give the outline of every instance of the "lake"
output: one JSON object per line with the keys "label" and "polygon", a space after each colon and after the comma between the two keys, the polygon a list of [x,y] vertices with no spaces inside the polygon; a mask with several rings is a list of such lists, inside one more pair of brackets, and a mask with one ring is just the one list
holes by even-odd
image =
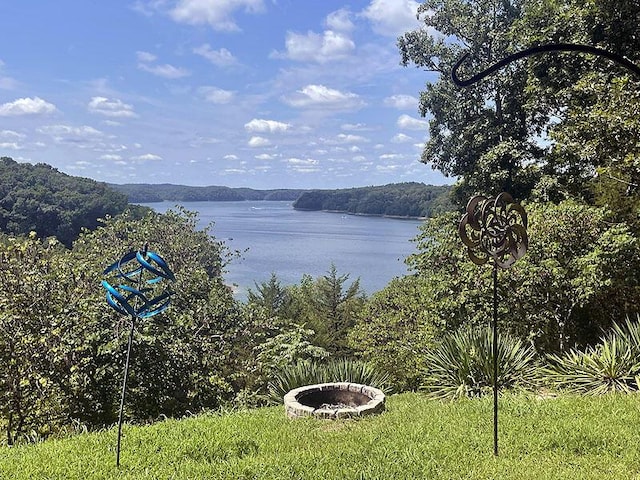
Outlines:
{"label": "lake", "polygon": [[[237,298],[245,300],[248,287],[255,291],[255,283],[268,281],[273,271],[284,285],[299,283],[304,274],[309,274],[315,278],[326,274],[333,262],[339,274],[349,274],[346,286],[359,277],[362,289],[369,295],[383,288],[393,278],[408,273],[403,259],[415,251],[415,244],[409,240],[417,236],[421,221],[353,215],[316,211],[295,211],[290,201],[241,201],[237,202],[181,202],[186,209],[199,212],[199,228],[214,222],[211,233],[233,250],[246,251],[241,259],[235,260],[227,267],[226,282],[237,286]],[[176,202],[145,204],[159,213],[176,206]]]}

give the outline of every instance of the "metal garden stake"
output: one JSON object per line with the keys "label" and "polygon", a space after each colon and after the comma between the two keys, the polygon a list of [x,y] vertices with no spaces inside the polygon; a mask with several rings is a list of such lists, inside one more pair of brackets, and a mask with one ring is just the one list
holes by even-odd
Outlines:
{"label": "metal garden stake", "polygon": [[493,374],[493,412],[494,434],[494,455],[498,456],[498,345],[497,322],[497,268],[506,269],[510,267],[525,254],[528,246],[527,225],[527,216],[523,207],[513,201],[512,197],[507,193],[503,192],[495,198],[488,198],[484,196],[474,196],[468,203],[466,211],[459,224],[459,234],[468,251],[469,256],[473,263],[481,265],[491,261],[493,268],[493,320],[492,324]]}
{"label": "metal garden stake", "polygon": [[156,253],[149,250],[146,244],[141,251],[130,251],[119,260],[105,269],[103,274],[112,276],[114,280],[124,282],[114,286],[104,279],[101,283],[106,290],[106,299],[108,304],[119,313],[130,316],[131,324],[128,340],[126,360],[120,402],[116,456],[116,464],[119,468],[123,413],[131,350],[136,320],[152,317],[168,308],[172,292],[165,288],[157,288],[165,280],[175,281],[175,277],[163,259]]}

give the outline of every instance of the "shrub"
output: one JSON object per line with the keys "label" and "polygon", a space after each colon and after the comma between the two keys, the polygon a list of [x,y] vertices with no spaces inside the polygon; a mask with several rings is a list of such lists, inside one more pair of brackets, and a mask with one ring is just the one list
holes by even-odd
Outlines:
{"label": "shrub", "polygon": [[640,323],[627,319],[623,325],[615,324],[609,332],[601,338],[602,342],[594,347],[588,347],[584,352],[573,349],[564,355],[549,355],[547,359],[549,363],[542,371],[547,382],[554,386],[568,391],[592,395],[596,395],[611,392],[622,392],[629,393],[640,389]]}
{"label": "shrub", "polygon": [[[445,335],[439,345],[425,355],[426,379],[422,387],[431,397],[443,399],[454,399],[462,397],[477,397],[492,391],[493,381],[493,342],[492,331],[489,327],[480,328],[464,327],[456,331]],[[536,357],[532,347],[524,345],[522,341],[506,334],[498,334],[498,377],[497,381],[499,389],[532,386],[536,378]]]}

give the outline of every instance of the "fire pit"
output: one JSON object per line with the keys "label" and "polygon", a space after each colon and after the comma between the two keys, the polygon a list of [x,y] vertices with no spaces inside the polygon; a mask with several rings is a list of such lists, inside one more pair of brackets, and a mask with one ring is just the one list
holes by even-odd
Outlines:
{"label": "fire pit", "polygon": [[379,413],[384,410],[385,396],[381,390],[366,385],[344,382],[337,382],[303,386],[290,391],[284,397],[284,404],[287,415],[291,418],[306,416],[312,416],[331,419],[357,417]]}

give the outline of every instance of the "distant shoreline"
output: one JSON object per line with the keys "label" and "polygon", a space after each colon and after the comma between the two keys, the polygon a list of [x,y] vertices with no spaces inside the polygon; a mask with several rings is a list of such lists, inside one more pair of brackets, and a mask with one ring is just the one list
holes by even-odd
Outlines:
{"label": "distant shoreline", "polygon": [[424,221],[428,219],[428,217],[410,216],[394,215],[378,214],[356,213],[343,210],[314,209],[296,208],[294,206],[294,210],[307,211],[311,212],[314,211],[332,213],[355,216],[374,217],[394,219],[403,220],[415,220]]}

